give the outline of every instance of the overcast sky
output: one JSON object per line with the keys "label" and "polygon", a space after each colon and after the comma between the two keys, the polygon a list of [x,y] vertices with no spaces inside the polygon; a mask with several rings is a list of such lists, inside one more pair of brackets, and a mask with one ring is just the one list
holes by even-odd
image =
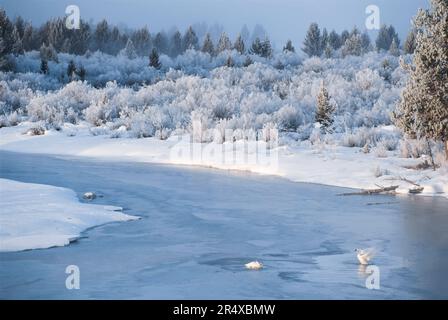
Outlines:
{"label": "overcast sky", "polygon": [[138,27],[147,25],[152,32],[163,29],[168,30],[175,25],[183,30],[190,24],[205,22],[209,25],[220,24],[233,36],[239,32],[245,23],[251,31],[256,24],[262,24],[271,38],[278,45],[283,44],[287,39],[291,39],[297,44],[302,42],[306,30],[311,22],[317,22],[320,26],[338,30],[349,29],[356,25],[364,29],[366,17],[365,10],[369,4],[377,5],[381,11],[381,23],[391,24],[395,26],[401,37],[405,37],[410,27],[410,21],[419,8],[428,8],[428,0],[68,0],[0,0],[0,6],[4,8],[10,17],[20,15],[38,25],[50,17],[63,16],[67,5],[72,4],[79,5],[82,19],[97,21],[103,18],[114,24],[124,24],[131,27]]}

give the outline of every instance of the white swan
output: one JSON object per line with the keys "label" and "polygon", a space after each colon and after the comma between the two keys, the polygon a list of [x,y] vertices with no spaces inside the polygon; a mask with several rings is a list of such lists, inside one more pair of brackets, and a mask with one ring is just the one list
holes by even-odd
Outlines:
{"label": "white swan", "polygon": [[250,262],[246,264],[245,265],[246,268],[252,270],[258,270],[263,268],[263,264],[261,262],[257,261],[253,261],[251,262]]}
{"label": "white swan", "polygon": [[357,252],[357,257],[359,261],[362,265],[368,265],[371,259],[372,259],[375,254],[375,252],[374,248],[368,248],[366,249],[355,249],[355,252]]}

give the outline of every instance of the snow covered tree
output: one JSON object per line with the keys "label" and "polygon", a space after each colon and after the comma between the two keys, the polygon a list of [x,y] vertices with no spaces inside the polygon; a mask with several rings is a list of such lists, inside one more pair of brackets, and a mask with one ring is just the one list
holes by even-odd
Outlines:
{"label": "snow covered tree", "polygon": [[410,72],[410,77],[405,89],[403,90],[401,99],[394,117],[398,125],[407,133],[415,137],[439,140],[445,143],[446,158],[448,159],[448,42],[448,0],[431,0],[431,10],[420,10],[415,20],[415,25],[417,29],[416,47],[412,66],[402,64]]}
{"label": "snow covered tree", "polygon": [[70,60],[70,61],[67,67],[67,74],[69,81],[71,81],[73,80],[76,73],[76,67],[73,60]]}
{"label": "snow covered tree", "polygon": [[335,32],[337,31],[332,30],[329,35],[328,42],[333,50],[338,50],[342,45],[340,36]]}
{"label": "snow covered tree", "polygon": [[201,51],[205,53],[207,53],[213,56],[215,52],[213,41],[211,37],[210,33],[207,33],[205,37]]}
{"label": "snow covered tree", "polygon": [[322,47],[320,30],[318,24],[316,23],[312,23],[309,28],[304,41],[302,50],[311,57],[314,56],[321,56],[323,51]]}
{"label": "snow covered tree", "polygon": [[103,52],[107,52],[107,47],[109,43],[110,37],[109,25],[105,19],[102,20],[102,21],[97,24],[93,37],[94,43],[94,48],[95,50],[99,50]]}
{"label": "snow covered tree", "polygon": [[369,36],[367,32],[363,32],[361,36],[361,40],[362,48],[363,52],[365,53],[369,51],[371,51],[371,41]]}
{"label": "snow covered tree", "polygon": [[217,53],[220,53],[224,51],[230,50],[232,46],[231,42],[229,38],[225,32],[224,31],[221,35],[216,48]]}
{"label": "snow covered tree", "polygon": [[48,62],[46,60],[42,59],[41,58],[40,71],[43,74],[47,74],[49,73],[49,69]]}
{"label": "snow covered tree", "polygon": [[389,53],[394,56],[398,56],[400,55],[400,51],[395,39],[394,38],[389,49]]}
{"label": "snow covered tree", "polygon": [[198,39],[192,27],[190,26],[187,30],[183,38],[183,46],[184,50],[192,49],[197,50],[198,48]]}
{"label": "snow covered tree", "polygon": [[265,58],[271,58],[273,53],[273,52],[270,40],[266,37],[261,43],[261,56]]}
{"label": "snow covered tree", "polygon": [[183,52],[182,43],[182,37],[181,33],[177,30],[176,31],[173,35],[170,42],[170,53],[171,57],[175,57],[182,53]]}
{"label": "snow covered tree", "polygon": [[23,44],[19,31],[16,26],[14,26],[12,34],[12,40],[13,42],[11,50],[14,55],[18,55],[23,54],[24,51]]}
{"label": "snow covered tree", "polygon": [[328,32],[326,28],[323,28],[322,32],[321,41],[321,49],[323,53],[325,49],[326,48],[329,41],[329,36]]}
{"label": "snow covered tree", "polygon": [[323,83],[322,82],[317,98],[317,108],[315,116],[315,121],[319,123],[321,127],[322,132],[329,132],[334,120],[333,119],[334,106],[330,103],[330,97]]}
{"label": "snow covered tree", "polygon": [[147,27],[143,27],[132,34],[131,39],[135,48],[136,51],[139,56],[143,56],[147,55],[147,53],[151,48],[152,43],[151,42],[151,36],[149,32]]}
{"label": "snow covered tree", "polygon": [[13,30],[13,25],[7,16],[5,11],[0,7],[0,70],[7,70],[9,63],[8,55],[12,52],[13,44],[12,32]]}
{"label": "snow covered tree", "polygon": [[226,66],[230,68],[234,67],[235,65],[235,64],[231,56],[228,56],[227,60],[226,61]]}
{"label": "snow covered tree", "polygon": [[353,33],[346,41],[342,49],[342,54],[344,57],[350,55],[359,56],[361,55],[363,51],[362,46],[362,38],[360,34],[358,33]]}
{"label": "snow covered tree", "polygon": [[58,57],[56,51],[52,45],[47,46],[43,43],[41,47],[40,48],[40,56],[42,60],[49,61],[53,61],[57,63],[58,63]]}
{"label": "snow covered tree", "polygon": [[381,50],[388,51],[394,39],[398,47],[400,43],[400,42],[397,34],[393,26],[382,25],[380,28],[376,41],[376,46],[377,50]]}
{"label": "snow covered tree", "polygon": [[293,45],[292,44],[291,40],[288,40],[286,44],[283,49],[283,52],[295,52],[295,49]]}
{"label": "snow covered tree", "polygon": [[151,52],[150,57],[149,56],[150,61],[149,65],[154,68],[156,69],[160,69],[161,68],[161,64],[159,60],[159,55],[156,48],[153,48]]}
{"label": "snow covered tree", "polygon": [[164,54],[168,53],[168,40],[166,34],[163,32],[158,32],[155,37],[153,41],[153,46],[157,49],[159,53]]}
{"label": "snow covered tree", "polygon": [[260,39],[261,38],[256,38],[253,42],[249,51],[252,55],[253,54],[261,56],[262,54],[262,43]]}
{"label": "snow covered tree", "polygon": [[137,55],[136,50],[133,43],[131,39],[128,39],[125,48],[123,48],[120,52],[120,54],[128,58],[129,59],[133,59],[137,58]]}
{"label": "snow covered tree", "polygon": [[251,56],[246,56],[246,58],[243,64],[245,68],[246,67],[247,67],[251,65],[252,63],[253,65],[253,62],[251,58],[249,57]]}
{"label": "snow covered tree", "polygon": [[244,40],[241,34],[239,34],[235,41],[233,48],[240,54],[244,54],[245,52],[245,45]]}
{"label": "snow covered tree", "polygon": [[333,49],[331,45],[329,44],[328,43],[324,51],[324,54],[327,59],[329,59],[333,57]]}
{"label": "snow covered tree", "polygon": [[342,31],[340,38],[340,45],[341,47],[345,44],[346,40],[350,37],[350,33],[346,30]]}
{"label": "snow covered tree", "polygon": [[86,71],[84,67],[82,66],[80,67],[79,67],[77,71],[76,72],[76,73],[81,81],[84,81],[86,76]]}
{"label": "snow covered tree", "polygon": [[407,54],[413,54],[415,50],[416,44],[416,32],[415,30],[411,30],[409,33],[403,46],[404,52]]}

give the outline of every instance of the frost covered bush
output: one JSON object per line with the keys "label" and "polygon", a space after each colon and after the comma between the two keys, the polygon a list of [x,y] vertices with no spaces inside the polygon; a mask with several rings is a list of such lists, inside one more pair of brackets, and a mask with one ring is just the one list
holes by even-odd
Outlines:
{"label": "frost covered bush", "polygon": [[[298,140],[317,139],[312,133],[315,119],[316,99],[321,83],[325,82],[332,104],[337,106],[333,116],[333,138],[321,141],[334,140],[341,145],[353,147],[363,147],[367,144],[374,146],[384,134],[374,128],[391,124],[390,114],[399,98],[404,82],[401,78],[404,74],[396,71],[398,65],[397,58],[383,53],[367,53],[363,57],[349,56],[343,59],[324,59],[315,57],[302,61],[297,54],[288,52],[275,54],[272,60],[250,55],[252,64],[244,66],[247,57],[235,51],[224,51],[213,58],[207,53],[190,50],[174,59],[161,54],[160,59],[162,66],[160,70],[148,67],[148,59],[140,57],[131,59],[126,55],[111,56],[98,52],[83,56],[58,54],[59,62],[49,61],[50,75],[37,74],[40,62],[39,53],[30,52],[16,58],[19,73],[0,73],[0,107],[1,123],[5,125],[9,123],[6,118],[16,110],[21,120],[44,121],[48,127],[59,127],[66,123],[77,124],[84,121],[99,129],[91,129],[94,134],[110,134],[114,131],[119,130],[114,136],[166,138],[172,134],[193,133],[194,141],[203,142],[225,140],[214,136],[213,130],[233,129],[232,140],[246,139],[249,131],[262,131],[268,127],[276,127],[282,135],[296,132]],[[60,74],[66,74],[66,66],[72,59],[77,67],[81,65],[86,69],[86,81],[67,82]],[[382,75],[384,68],[382,61],[388,60],[387,68],[397,81],[386,80]],[[234,60],[234,67],[224,66],[229,56]],[[277,63],[282,63],[282,68],[275,67]]]}

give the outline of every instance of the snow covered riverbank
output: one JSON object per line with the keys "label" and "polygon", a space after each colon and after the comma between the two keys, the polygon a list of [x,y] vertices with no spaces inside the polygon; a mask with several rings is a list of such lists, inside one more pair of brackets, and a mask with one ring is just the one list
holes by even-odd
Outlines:
{"label": "snow covered riverbank", "polygon": [[[167,140],[161,140],[154,138],[139,139],[119,138],[112,139],[107,136],[92,136],[87,127],[77,126],[75,136],[68,135],[66,130],[59,132],[53,130],[39,136],[23,135],[30,124],[24,123],[17,127],[0,128],[0,150],[17,152],[89,157],[123,161],[207,166],[221,169],[244,170],[262,174],[278,175],[297,182],[306,182],[361,189],[375,188],[379,185],[384,186],[399,185],[398,193],[406,194],[415,187],[409,180],[425,188],[421,195],[434,195],[448,197],[448,168],[444,165],[436,171],[430,169],[414,169],[417,165],[423,163],[425,159],[401,158],[395,151],[386,151],[381,157],[373,153],[365,153],[358,147],[349,148],[325,143],[312,145],[308,143],[285,145],[269,151],[268,161],[247,161],[253,154],[250,144],[239,141],[221,144],[206,144],[179,142],[179,137],[172,137]],[[178,156],[179,149],[184,152],[183,156]],[[216,149],[220,152],[222,156],[216,156]],[[199,155],[194,152],[198,149],[202,150]],[[215,152],[209,152],[214,148]]]}
{"label": "snow covered riverbank", "polygon": [[119,212],[121,208],[112,206],[108,206],[80,203],[75,193],[69,189],[39,184],[24,183],[0,178],[0,227],[0,251],[17,251],[29,249],[39,249],[66,245],[79,236],[81,232],[88,228],[114,221],[121,221],[134,220],[139,218]]}

